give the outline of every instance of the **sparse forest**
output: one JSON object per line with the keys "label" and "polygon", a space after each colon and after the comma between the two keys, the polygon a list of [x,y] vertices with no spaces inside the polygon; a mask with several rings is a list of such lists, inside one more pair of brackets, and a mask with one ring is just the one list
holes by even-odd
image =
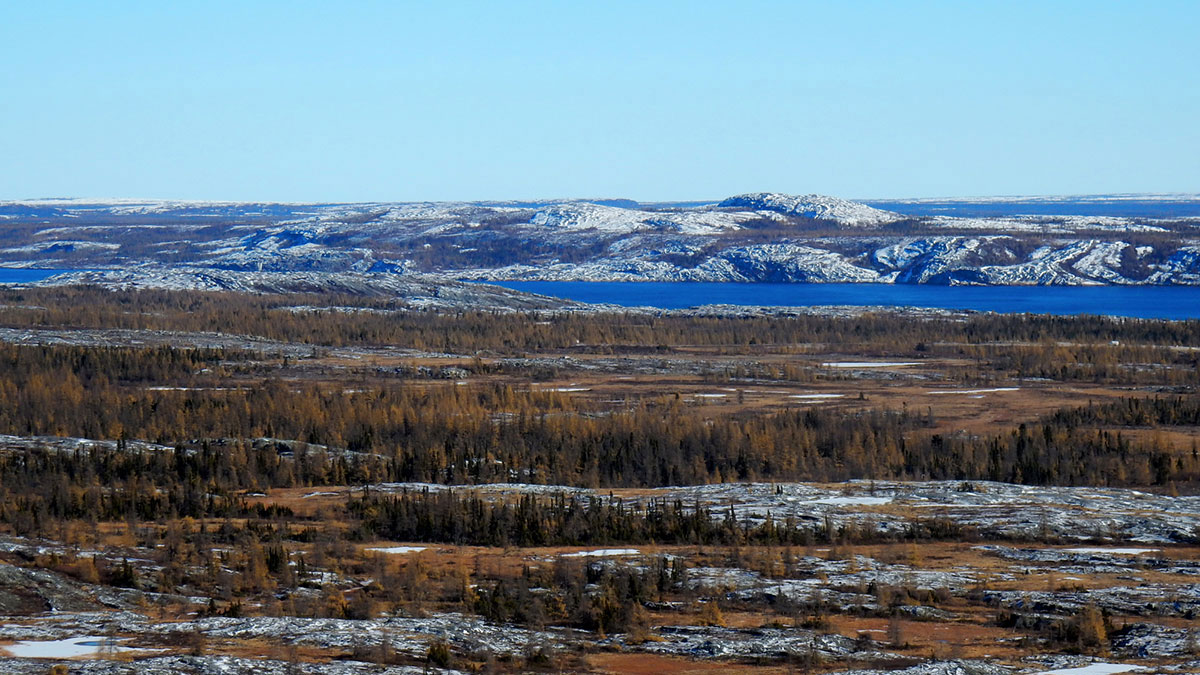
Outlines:
{"label": "sparse forest", "polygon": [[[874,483],[937,481],[959,495],[985,497],[993,485],[1135,488],[1159,495],[1192,494],[1200,488],[1198,322],[1121,321],[1096,317],[945,316],[764,317],[559,313],[442,313],[404,310],[380,299],[180,292],[113,292],[67,288],[3,291],[0,302],[0,535],[3,563],[54,574],[73,583],[174,598],[206,598],[193,621],[279,617],[372,621],[445,612],[534,631],[569,629],[653,644],[666,621],[720,630],[726,615],[761,617],[761,629],[845,635],[858,626],[884,626],[888,639],[845,638],[844,653],[914,652],[906,611],[957,612],[982,630],[1017,630],[1042,648],[1100,653],[1123,634],[1101,609],[1077,619],[1041,620],[1001,602],[982,581],[970,588],[908,582],[926,551],[951,551],[944,560],[986,555],[971,546],[1063,544],[1064,529],[1046,518],[1014,533],[937,510],[885,507],[862,518],[841,517],[836,504],[889,503]],[[425,664],[461,664],[480,669],[583,668],[585,650],[539,647],[507,661],[435,640],[422,652]],[[654,492],[735,483],[773,486],[778,513],[748,514],[729,501]],[[809,595],[723,591],[714,568],[784,584],[815,579]],[[568,557],[575,548],[600,545],[658,551],[634,567]],[[421,661],[384,640],[343,650],[341,658],[402,665]],[[834,509],[796,516],[792,489],[807,484],[858,496],[816,498]],[[39,600],[24,591],[0,603],[15,613],[36,614]],[[861,568],[908,570],[896,577],[851,581]],[[1102,542],[1123,541],[1126,534],[1094,524],[1086,536]],[[208,649],[206,639],[180,632],[170,648]],[[379,542],[409,542],[438,550],[397,555]],[[833,663],[794,651],[787,660],[827,670]],[[1199,529],[1174,534],[1180,547],[1200,543]]]}

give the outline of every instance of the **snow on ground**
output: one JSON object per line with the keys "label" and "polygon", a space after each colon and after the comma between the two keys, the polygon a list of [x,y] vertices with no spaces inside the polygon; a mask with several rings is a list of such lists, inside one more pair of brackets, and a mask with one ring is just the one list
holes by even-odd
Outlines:
{"label": "snow on ground", "polygon": [[[116,451],[120,445],[117,441],[88,439],[71,437],[36,436],[16,436],[0,434],[0,449],[17,450],[31,448],[41,448],[66,453],[96,449],[111,451]],[[173,447],[141,441],[133,440],[126,444],[127,449],[145,452],[168,452],[175,451]]]}
{"label": "snow on ground", "polygon": [[625,548],[621,549],[601,549],[586,551],[582,551],[565,554],[561,557],[575,558],[580,557],[614,557],[640,555],[642,551],[632,548]]}
{"label": "snow on ground", "polygon": [[[1196,645],[1200,643],[1200,627],[1183,627],[1177,628],[1151,623],[1140,623],[1125,628],[1114,638],[1113,653],[1128,658],[1146,659],[1153,658],[1194,656]],[[1177,672],[1200,672],[1200,662],[1194,662],[1192,670],[1180,670]]]}
{"label": "snow on ground", "polygon": [[825,504],[842,506],[857,505],[879,505],[891,503],[894,499],[891,497],[882,497],[856,496],[854,497],[828,497],[811,500],[802,503],[819,504]]}
{"label": "snow on ground", "polygon": [[393,547],[373,547],[363,549],[369,552],[374,552],[388,554],[410,554],[427,550],[427,547],[421,546],[395,546]]}
{"label": "snow on ground", "polygon": [[[21,619],[29,624],[18,624],[9,620],[0,623],[0,637],[27,640],[61,639],[78,634],[117,633],[162,636],[201,632],[213,640],[235,639],[239,640],[272,639],[325,648],[352,649],[357,646],[376,644],[388,639],[396,651],[415,658],[424,658],[428,643],[438,639],[447,640],[458,652],[488,651],[497,655],[520,654],[531,644],[547,644],[558,650],[564,646],[557,633],[530,631],[519,627],[495,625],[474,616],[452,613],[441,613],[419,618],[395,617],[365,620],[289,617],[207,617],[181,622],[160,622],[129,612],[66,612]],[[0,672],[6,672],[0,663]]]}
{"label": "snow on ground", "polygon": [[921,365],[917,362],[877,362],[855,361],[849,361],[847,362],[827,362],[821,363],[821,367],[840,368],[876,368],[903,367]]}
{"label": "snow on ground", "polygon": [[1009,667],[987,661],[971,661],[956,660],[952,661],[928,661],[902,669],[883,669],[855,670],[843,671],[843,675],[1011,675],[1014,671]]}
{"label": "snow on ground", "polygon": [[719,203],[719,207],[729,208],[733,207],[780,213],[788,215],[835,222],[842,225],[864,227],[875,227],[902,219],[903,215],[874,208],[861,203],[830,196],[813,194],[801,195],[791,195],[776,193],[749,193],[728,198]]}
{"label": "snow on ground", "polygon": [[[692,626],[662,626],[655,631],[655,639],[636,646],[640,651],[705,659],[743,659],[776,658],[782,655],[810,653],[829,659],[851,655],[861,659],[884,660],[895,657],[889,654],[876,651],[869,646],[862,648],[854,639],[839,635],[820,634],[805,630],[770,628],[746,629]],[[621,636],[609,642],[622,643]]]}
{"label": "snow on ground", "polygon": [[1141,666],[1129,664],[1095,663],[1086,666],[1073,668],[1060,669],[1040,672],[1036,675],[1110,675],[1132,671],[1144,670],[1145,668]]}
{"label": "snow on ground", "polygon": [[1001,392],[1018,391],[1020,387],[999,387],[997,388],[971,389],[967,390],[931,390],[927,392],[928,394],[939,395],[950,395],[948,394],[964,395]]}
{"label": "snow on ground", "polygon": [[[1026,563],[1021,569],[1029,571],[1051,568],[1063,574],[1080,575],[1084,578],[1097,574],[1118,574],[1128,576],[1138,574],[1147,569],[1154,569],[1157,573],[1185,575],[1194,578],[1200,575],[1200,561],[1170,557],[1163,549],[1146,549],[1146,553],[1133,553],[1133,549],[1101,547],[1075,548],[1017,548],[1000,545],[980,545],[975,548],[1004,559]],[[1067,576],[1062,579],[1080,581],[1084,579]],[[1195,599],[1200,602],[1200,595]]]}
{"label": "snow on ground", "polygon": [[2,648],[11,655],[18,658],[49,659],[67,659],[97,655],[103,653],[114,653],[142,651],[162,651],[160,650],[149,650],[126,647],[119,644],[122,640],[101,636],[80,636],[78,637],[55,640],[23,640]]}
{"label": "snow on ground", "polygon": [[1073,269],[1081,272],[1092,278],[1115,284],[1130,283],[1129,279],[1117,271],[1123,266],[1122,256],[1124,252],[1130,245],[1125,242],[1094,242],[1093,246],[1072,265]]}
{"label": "snow on ground", "polygon": [[914,239],[906,239],[894,244],[877,249],[870,256],[878,266],[891,271],[886,276],[895,283],[926,283],[933,282],[949,273],[973,268],[983,260],[1007,263],[1016,262],[1017,258],[1012,249],[1015,243],[1010,237],[926,237]]}
{"label": "snow on ground", "polygon": [[888,497],[893,505],[922,510],[922,517],[946,518],[991,536],[1037,536],[1040,532],[1071,539],[1125,540],[1147,544],[1189,541],[1200,524],[1200,497],[1173,497],[1112,488],[1038,487],[979,481],[935,481],[913,482],[863,480],[830,487],[804,483],[742,483],[663,488],[649,492],[657,500],[681,499],[686,503],[700,502],[722,517],[731,509],[740,521],[761,522],[769,515],[776,520],[791,516],[801,520],[829,517],[835,524],[850,522],[871,523],[883,531],[902,531],[911,524],[912,515],[880,509],[874,503],[822,503],[818,500],[840,497]]}
{"label": "snow on ground", "polygon": [[[74,675],[115,675],[176,674],[185,673],[189,675],[293,675],[300,672],[296,664],[285,660],[226,656],[192,656],[172,655],[142,659],[129,663],[99,659],[72,661],[70,673]],[[341,659],[325,663],[303,663],[304,675],[421,675],[432,672],[442,675],[463,675],[463,671],[442,669],[432,670],[423,666],[381,666],[374,663]],[[2,664],[4,675],[45,675],[48,666],[44,661],[24,659],[6,659]]]}
{"label": "snow on ground", "polygon": [[94,250],[106,250],[115,251],[122,247],[118,244],[80,240],[56,240],[52,241],[42,242],[18,247],[0,249],[0,253],[49,253]]}
{"label": "snow on ground", "polygon": [[[1088,589],[1085,593],[1073,588],[1053,591],[997,590],[983,592],[982,598],[987,603],[1017,611],[1063,616],[1076,616],[1086,605],[1093,604],[1107,613],[1134,616],[1192,617],[1200,610],[1200,589],[1193,585],[1145,583],[1135,569],[1124,569],[1095,566],[1098,572],[1117,574],[1136,585],[1119,585]],[[1016,573],[1020,568],[1010,568]]]}
{"label": "snow on ground", "polygon": [[1087,554],[1129,555],[1140,555],[1162,550],[1157,548],[1120,548],[1098,547],[1085,547],[1083,548],[1073,548],[1059,549],[1065,552]]}
{"label": "snow on ground", "polygon": [[709,235],[742,228],[742,223],[759,218],[758,214],[751,212],[725,212],[702,209],[653,211],[574,201],[545,205],[531,212],[528,225],[570,231],[592,230],[605,233],[622,234],[637,232],[667,232],[690,235]]}
{"label": "snow on ground", "polygon": [[785,242],[783,243],[755,244],[724,249],[693,268],[675,272],[680,281],[720,281],[753,282],[786,280],[808,282],[878,282],[880,278],[877,272],[854,264],[840,253],[813,246]]}
{"label": "snow on ground", "polygon": [[1152,224],[1138,222],[1131,218],[1107,216],[1041,215],[1021,215],[997,217],[962,217],[939,215],[930,217],[928,224],[949,230],[978,230],[1009,233],[1016,232],[1038,232],[1046,234],[1067,234],[1084,231],[1131,232],[1164,232],[1166,228]]}
{"label": "snow on ground", "polygon": [[[769,516],[777,521],[790,516],[802,523],[827,518],[835,525],[851,522],[875,526],[884,532],[903,532],[915,518],[944,518],[976,529],[984,536],[1008,537],[1053,536],[1076,541],[1097,540],[1153,545],[1190,541],[1200,526],[1200,497],[1175,497],[1116,488],[1029,486],[983,481],[880,481],[858,480],[831,486],[808,483],[731,483],[657,488],[621,498],[627,504],[643,504],[652,499],[660,503],[678,500],[689,505],[698,503],[711,510],[715,518],[724,518],[731,510],[741,523],[761,523]],[[371,490],[386,493],[456,490],[496,500],[520,494],[568,495],[580,500],[609,500],[609,492],[564,486],[517,483],[449,486],[418,483],[373,484]],[[887,505],[901,509],[880,509]]]}
{"label": "snow on ground", "polygon": [[547,206],[536,211],[528,222],[533,225],[562,230],[595,230],[616,233],[625,233],[650,228],[626,209],[617,207],[585,203],[570,203]]}
{"label": "snow on ground", "polygon": [[[906,216],[831,196],[758,193],[735,196],[720,203],[689,206],[565,200],[526,202],[443,202],[334,204],[250,204],[132,200],[52,200],[0,203],[0,209],[35,211],[0,214],[0,219],[60,225],[79,218],[79,225],[43,227],[15,239],[1,254],[38,261],[39,266],[92,269],[44,283],[56,284],[86,281],[124,287],[256,290],[325,283],[340,288],[386,287],[389,283],[346,278],[343,273],[387,272],[387,276],[411,277],[420,269],[450,278],[571,280],[823,282],[1017,284],[1200,284],[1195,245],[1185,245],[1192,221],[1079,215],[1007,215],[1000,217],[959,218],[942,215],[918,219],[917,229],[933,232],[906,236],[870,230]],[[486,252],[497,247],[518,251],[530,235],[572,249],[596,247],[594,255],[569,263],[552,256],[524,255],[498,268]],[[765,243],[741,231],[802,226],[797,219],[813,219],[849,233],[844,237],[778,235]],[[416,263],[405,250],[434,242],[454,248],[462,257],[427,268]],[[1153,246],[1120,241],[1123,232],[1168,232],[1178,235]],[[195,253],[183,271],[172,256],[185,251],[181,242],[190,242]],[[216,221],[228,224],[202,236],[192,236],[200,226]],[[171,214],[170,223],[146,222],[149,214]],[[1029,241],[1049,240],[1030,256]],[[98,213],[117,220],[96,225]],[[156,240],[140,242],[151,229]],[[117,254],[135,247],[128,260]],[[1128,263],[1144,259],[1145,268]]]}

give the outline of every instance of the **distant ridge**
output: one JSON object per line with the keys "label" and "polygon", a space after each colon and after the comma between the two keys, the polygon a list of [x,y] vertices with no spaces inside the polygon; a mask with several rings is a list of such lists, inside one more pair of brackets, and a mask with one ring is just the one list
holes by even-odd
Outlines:
{"label": "distant ridge", "polygon": [[[854,283],[973,285],[1200,285],[1200,202],[1185,195],[1123,195],[865,203],[825,195],[758,192],[705,203],[645,203],[621,199],[455,202],[375,202],[352,204],[66,199],[0,202],[0,266],[96,271],[69,280],[109,286],[148,283],[196,287],[271,289],[287,286],[289,274],[306,288],[355,293],[389,293],[393,280],[481,280]],[[121,272],[137,269],[136,278]]]}

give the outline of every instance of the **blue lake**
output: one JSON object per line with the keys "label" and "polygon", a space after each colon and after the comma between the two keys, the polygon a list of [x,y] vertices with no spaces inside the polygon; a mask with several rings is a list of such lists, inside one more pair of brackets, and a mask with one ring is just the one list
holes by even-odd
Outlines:
{"label": "blue lake", "polygon": [[0,267],[0,284],[29,283],[37,282],[55,275],[67,272],[72,270],[54,269],[14,268]]}
{"label": "blue lake", "polygon": [[1059,315],[1094,314],[1144,318],[1179,319],[1200,319],[1200,287],[1158,286],[1107,286],[1085,287],[1051,286],[1008,286],[1000,287],[867,284],[687,283],[651,282],[506,282],[494,283],[510,289],[593,303],[606,303],[629,307],[646,306],[667,309],[678,309],[710,304],[781,306],[803,307],[821,305],[880,306],[906,306],[1016,313],[1055,314]]}

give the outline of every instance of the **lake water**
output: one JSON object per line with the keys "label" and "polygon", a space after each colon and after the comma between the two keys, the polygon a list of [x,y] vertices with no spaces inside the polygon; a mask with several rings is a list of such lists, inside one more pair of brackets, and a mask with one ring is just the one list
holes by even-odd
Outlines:
{"label": "lake water", "polygon": [[[664,282],[604,282],[506,281],[493,284],[516,290],[559,297],[589,303],[603,303],[629,307],[654,307],[664,309],[680,309],[709,304],[800,307],[824,305],[869,306],[904,306],[983,311],[1069,315],[1076,314],[1098,314],[1141,318],[1200,319],[1200,287],[1168,286],[949,286],[885,284],[682,283]],[[0,267],[0,284],[31,283],[71,270]]]}
{"label": "lake water", "polygon": [[37,282],[55,275],[70,271],[71,270],[52,269],[17,268],[0,267],[0,284],[27,283]]}
{"label": "lake water", "polygon": [[954,286],[866,284],[686,283],[654,282],[506,282],[494,283],[510,289],[593,303],[606,303],[629,307],[645,306],[666,309],[677,309],[714,304],[806,307],[824,305],[873,306],[905,306],[984,311],[1067,315],[1094,314],[1144,318],[1179,319],[1200,319],[1200,287],[1158,286],[1096,286],[1082,287],[1060,286]]}

